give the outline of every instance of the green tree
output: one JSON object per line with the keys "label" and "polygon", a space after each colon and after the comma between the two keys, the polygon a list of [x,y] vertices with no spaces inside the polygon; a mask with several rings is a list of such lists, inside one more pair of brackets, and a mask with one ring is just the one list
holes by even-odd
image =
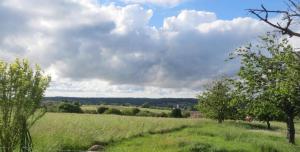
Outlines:
{"label": "green tree", "polygon": [[73,102],[73,103],[71,102],[65,101],[61,103],[60,103],[58,107],[58,111],[60,112],[71,113],[82,113],[82,109],[80,108],[80,104],[77,102]]}
{"label": "green tree", "polygon": [[260,121],[266,122],[268,130],[272,128],[271,127],[270,121],[277,120],[282,120],[282,116],[283,116],[282,112],[273,104],[269,101],[271,96],[266,93],[268,92],[264,92],[259,95],[257,93],[254,97],[251,92],[245,88],[239,80],[234,80],[236,81],[232,81],[234,86],[234,90],[232,94],[232,99],[231,103],[233,107],[238,110],[236,112],[238,116],[241,116],[240,119],[244,119],[247,116],[251,116]]}
{"label": "green tree", "polygon": [[254,116],[254,118],[260,121],[263,121],[267,123],[267,128],[270,129],[271,129],[271,126],[270,121],[276,120],[280,120],[281,113],[273,103],[266,98],[267,99],[261,98],[257,98],[259,99],[254,100],[251,102],[249,102],[250,105],[248,110],[248,114]]}
{"label": "green tree", "polygon": [[40,68],[37,65],[34,70],[30,66],[27,60],[21,61],[17,59],[16,61],[10,64],[0,61],[0,128],[0,137],[1,151],[6,152],[12,152],[16,147],[19,143],[20,149],[23,152],[32,151],[32,143],[30,134],[29,129],[34,123],[34,122],[44,114],[44,110],[40,110],[40,103],[46,89],[49,83],[50,79],[49,77],[43,75]]}
{"label": "green tree", "polygon": [[226,79],[222,79],[220,80],[214,81],[208,88],[207,90],[200,95],[198,97],[199,104],[197,106],[200,112],[204,114],[205,116],[213,119],[217,119],[219,123],[222,123],[225,119],[230,117],[231,116],[232,108],[230,105],[231,98],[230,91],[230,87],[229,83]]}
{"label": "green tree", "polygon": [[287,137],[290,143],[295,143],[295,135],[294,118],[300,111],[300,57],[299,55],[288,42],[288,40],[284,38],[280,38],[276,35],[268,33],[267,35],[261,38],[262,41],[255,46],[251,45],[237,49],[235,53],[241,59],[241,67],[238,74],[242,87],[242,92],[248,92],[249,98],[254,101],[247,100],[254,103],[254,109],[256,108],[261,109],[261,105],[271,106],[273,109],[283,113],[284,115],[287,126]]}
{"label": "green tree", "polygon": [[172,109],[172,110],[170,114],[170,117],[177,118],[182,118],[182,114],[181,109],[177,108],[176,108]]}

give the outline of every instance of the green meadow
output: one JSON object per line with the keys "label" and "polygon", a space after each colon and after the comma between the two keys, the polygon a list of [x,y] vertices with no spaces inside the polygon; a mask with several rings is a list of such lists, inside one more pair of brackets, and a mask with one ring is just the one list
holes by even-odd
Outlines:
{"label": "green meadow", "polygon": [[48,113],[39,120],[31,129],[34,145],[34,151],[40,152],[57,151],[74,150],[78,151],[80,150],[84,151],[95,144],[104,146],[106,152],[200,152],[285,152],[295,152],[300,151],[299,142],[300,123],[296,122],[296,146],[288,144],[286,138],[285,124],[278,122],[272,122],[273,130],[266,130],[265,124],[257,122],[249,123],[238,121],[226,121],[222,125],[212,120],[204,119],[184,119],[164,118],[125,116],[89,114]]}

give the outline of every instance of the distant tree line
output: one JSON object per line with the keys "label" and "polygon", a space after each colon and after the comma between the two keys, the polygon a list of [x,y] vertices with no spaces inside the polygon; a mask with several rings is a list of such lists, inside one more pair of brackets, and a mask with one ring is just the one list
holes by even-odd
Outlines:
{"label": "distant tree line", "polygon": [[97,114],[113,114],[118,115],[135,116],[156,117],[169,117],[178,118],[189,117],[190,115],[188,111],[186,111],[182,112],[181,109],[177,108],[173,108],[169,113],[163,112],[152,112],[148,110],[141,110],[140,108],[145,108],[143,106],[139,108],[138,107],[128,107],[120,109],[112,107],[108,105],[106,106],[104,105],[98,106],[96,110],[86,109],[81,109],[81,104],[78,102],[64,100],[60,102],[56,103],[52,103],[44,104],[48,112],[52,112],[71,113],[76,113]]}
{"label": "distant tree line", "polygon": [[79,102],[80,104],[89,105],[106,105],[104,104],[111,105],[132,106],[140,106],[145,108],[149,108],[153,107],[158,108],[158,107],[163,108],[172,108],[177,106],[178,105],[183,109],[190,109],[194,107],[197,103],[197,99],[195,98],[157,98],[159,99],[153,98],[87,98],[67,97],[46,97],[43,99],[43,103],[48,103],[66,101],[70,101]]}

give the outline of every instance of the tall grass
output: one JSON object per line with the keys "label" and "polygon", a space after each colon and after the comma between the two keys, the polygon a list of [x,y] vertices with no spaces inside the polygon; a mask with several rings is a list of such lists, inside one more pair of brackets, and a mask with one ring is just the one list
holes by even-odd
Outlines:
{"label": "tall grass", "polygon": [[31,129],[34,143],[34,151],[41,152],[64,150],[87,150],[92,145],[98,143],[102,144],[109,143],[113,141],[118,141],[122,139],[129,138],[143,134],[148,133],[161,132],[183,127],[184,126],[189,126],[196,125],[198,121],[186,119],[157,118],[133,117],[110,115],[102,115],[80,114],[51,113],[47,113],[44,117],[37,122]]}
{"label": "tall grass", "polygon": [[133,117],[112,115],[82,114],[47,113],[44,117],[37,122],[31,129],[34,143],[34,151],[41,152],[50,152],[62,150],[87,150],[91,145],[96,144],[105,145],[107,152],[207,152],[296,152],[300,151],[299,143],[300,131],[300,124],[296,122],[296,146],[288,144],[286,138],[285,123],[273,122],[273,130],[267,130],[265,124],[259,123],[251,123],[227,121],[223,124],[219,124],[215,121],[203,119],[182,119],[162,118],[140,117]]}
{"label": "tall grass", "polygon": [[[275,130],[266,130],[262,124],[257,123],[251,124],[245,123],[227,122],[223,124],[218,124],[212,121],[205,121],[205,123],[201,123],[195,127],[190,127],[176,132],[163,134],[148,135],[130,140],[126,140],[109,145],[106,150],[108,152],[128,152],[133,151],[154,152],[296,152],[300,151],[300,147],[288,144],[283,129],[283,123],[275,123]],[[297,140],[299,145],[299,135],[297,134]],[[298,123],[297,125],[298,129],[300,127]]]}

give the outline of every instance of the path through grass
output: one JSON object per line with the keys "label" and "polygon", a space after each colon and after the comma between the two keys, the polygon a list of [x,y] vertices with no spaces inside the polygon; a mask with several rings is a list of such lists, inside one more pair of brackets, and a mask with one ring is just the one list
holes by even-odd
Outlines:
{"label": "path through grass", "polygon": [[[218,124],[215,122],[206,120],[205,123],[200,123],[196,126],[191,127],[175,132],[163,134],[149,135],[119,142],[109,145],[106,150],[108,152],[133,152],[137,151],[150,152],[221,152],[300,152],[299,141],[299,134],[296,135],[297,137],[298,145],[294,146],[287,143],[285,136],[284,128],[282,123],[275,123],[275,129],[270,131],[265,129],[265,127],[261,124],[252,124],[231,122],[227,122],[224,124]],[[298,123],[297,128],[300,127]],[[299,133],[299,128],[297,132]]]}

